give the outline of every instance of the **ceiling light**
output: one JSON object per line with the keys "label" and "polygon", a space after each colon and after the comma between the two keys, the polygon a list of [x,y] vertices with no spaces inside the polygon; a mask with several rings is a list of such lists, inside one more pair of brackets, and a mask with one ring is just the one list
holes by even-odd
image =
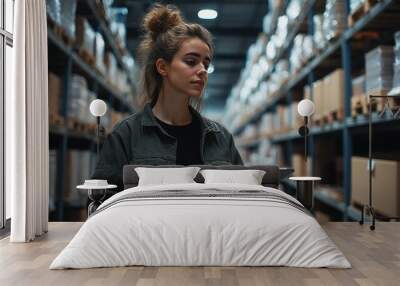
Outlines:
{"label": "ceiling light", "polygon": [[212,9],[203,9],[198,12],[198,17],[202,19],[213,19],[217,18],[218,14],[216,10]]}

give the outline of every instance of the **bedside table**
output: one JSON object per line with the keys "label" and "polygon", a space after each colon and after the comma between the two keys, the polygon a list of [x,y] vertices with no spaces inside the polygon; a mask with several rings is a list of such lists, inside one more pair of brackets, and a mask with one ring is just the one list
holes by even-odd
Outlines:
{"label": "bedside table", "polygon": [[320,181],[321,181],[321,177],[290,177],[289,179],[293,181],[296,181],[296,199],[300,201],[307,209],[311,211],[313,207],[313,191],[315,182]]}
{"label": "bedside table", "polygon": [[96,211],[96,209],[100,206],[104,199],[108,190],[117,188],[117,186],[115,185],[111,185],[107,184],[105,185],[101,185],[87,184],[86,181],[89,181],[87,180],[86,179],[85,184],[77,186],[76,188],[79,189],[83,189],[88,191],[88,196],[91,202],[90,203],[88,207],[88,216],[89,216]]}

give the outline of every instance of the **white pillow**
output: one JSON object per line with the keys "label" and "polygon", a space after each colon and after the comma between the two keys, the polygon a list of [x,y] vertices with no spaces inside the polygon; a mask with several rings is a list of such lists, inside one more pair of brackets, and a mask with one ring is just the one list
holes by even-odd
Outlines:
{"label": "white pillow", "polygon": [[195,183],[194,179],[201,168],[197,167],[188,167],[166,168],[154,168],[138,167],[134,169],[137,173],[139,178],[138,186],[158,185],[169,184],[174,184]]}
{"label": "white pillow", "polygon": [[262,170],[225,170],[207,169],[205,170],[201,170],[200,172],[204,178],[206,183],[229,183],[242,184],[257,185],[261,185],[263,177],[266,172]]}

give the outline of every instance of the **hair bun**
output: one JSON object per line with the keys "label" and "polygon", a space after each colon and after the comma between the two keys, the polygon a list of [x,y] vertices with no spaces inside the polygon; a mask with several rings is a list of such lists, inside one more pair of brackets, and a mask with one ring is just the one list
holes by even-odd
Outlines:
{"label": "hair bun", "polygon": [[145,30],[149,33],[153,39],[156,39],[159,35],[176,26],[183,22],[180,12],[176,7],[171,5],[167,5],[155,4],[149,12],[145,16],[143,22],[143,26]]}

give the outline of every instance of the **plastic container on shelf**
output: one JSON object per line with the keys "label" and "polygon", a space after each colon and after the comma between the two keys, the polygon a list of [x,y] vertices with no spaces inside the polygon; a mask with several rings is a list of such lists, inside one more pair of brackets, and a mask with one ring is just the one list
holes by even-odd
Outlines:
{"label": "plastic container on shelf", "polygon": [[365,55],[366,69],[366,93],[385,93],[391,90],[393,82],[393,70],[394,54],[392,46],[379,46],[373,50],[369,52]]}
{"label": "plastic container on shelf", "polygon": [[110,24],[110,29],[111,31],[114,35],[116,39],[117,42],[121,44],[121,47],[126,47],[126,25],[123,23],[116,21],[112,21]]}
{"label": "plastic container on shelf", "polygon": [[46,8],[48,17],[55,23],[60,26],[61,26],[61,4],[60,0],[46,0]]}
{"label": "plastic container on shelf", "polygon": [[305,3],[303,3],[308,1],[302,0],[293,0],[289,2],[289,3],[286,10],[286,14],[288,18],[290,23],[292,23],[296,21],[300,15],[302,11],[303,7]]}
{"label": "plastic container on shelf", "polygon": [[400,95],[400,62],[393,64],[393,72],[394,70],[393,77],[393,82],[391,92],[390,90],[389,95]]}
{"label": "plastic container on shelf", "polygon": [[111,52],[106,52],[105,57],[105,62],[107,69],[106,74],[107,72],[107,78],[115,87],[116,83],[116,76],[117,62],[115,57],[113,53]]}
{"label": "plastic container on shelf", "polygon": [[95,56],[96,66],[101,73],[104,74],[106,73],[105,63],[104,63],[105,43],[103,37],[98,31],[96,34],[95,32]]}
{"label": "plastic container on shelf", "polygon": [[85,78],[79,75],[73,74],[71,80],[71,89],[68,100],[67,112],[69,118],[72,118],[82,122],[86,122],[87,118],[88,108],[88,93],[87,82]]}
{"label": "plastic container on shelf", "polygon": [[274,60],[277,55],[277,49],[275,44],[276,40],[276,35],[273,35],[271,38],[271,39],[266,46],[266,54],[268,59],[272,61]]}
{"label": "plastic container on shelf", "polygon": [[394,47],[394,53],[395,61],[396,63],[400,63],[400,46],[396,47],[398,46]]}
{"label": "plastic container on shelf", "polygon": [[400,48],[400,31],[398,31],[394,34],[395,44],[396,48]]}
{"label": "plastic container on shelf", "polygon": [[322,14],[318,14],[313,16],[314,28],[314,33],[313,38],[316,49],[320,50],[324,49],[327,43],[324,32],[323,27],[324,18]]}
{"label": "plastic container on shelf", "polygon": [[323,25],[324,35],[328,41],[336,38],[340,36],[347,26],[346,7],[346,0],[327,0],[325,8]]}
{"label": "plastic container on shelf", "polygon": [[365,0],[350,0],[350,14],[352,14],[364,4]]}
{"label": "plastic container on shelf", "polygon": [[288,32],[289,28],[289,22],[288,17],[284,15],[285,16],[280,16],[278,19],[277,30],[275,34],[276,36],[276,40],[275,45],[279,48],[283,47],[287,39]]}
{"label": "plastic container on shelf", "polygon": [[76,31],[75,44],[78,50],[79,49],[83,49],[88,53],[93,56],[94,54],[95,37],[95,33],[88,21],[85,18],[81,17],[77,17],[76,20]]}
{"label": "plastic container on shelf", "polygon": [[127,68],[131,73],[134,71],[135,66],[135,62],[133,58],[133,57],[128,54],[129,55],[124,55],[122,59],[122,60]]}
{"label": "plastic container on shelf", "polygon": [[272,29],[272,24],[273,26],[272,19],[272,13],[269,13],[265,15],[263,19],[263,32],[268,35],[269,34],[271,34],[273,30]]}
{"label": "plastic container on shelf", "polygon": [[293,46],[289,59],[290,63],[292,72],[296,72],[300,70],[300,69],[306,61],[306,59],[303,54],[303,50],[304,44],[305,35],[301,34],[299,34],[295,37]]}
{"label": "plastic container on shelf", "polygon": [[70,38],[74,38],[75,36],[75,18],[76,14],[77,2],[76,0],[71,0],[65,1],[61,1],[61,25],[64,29],[67,34]]}

